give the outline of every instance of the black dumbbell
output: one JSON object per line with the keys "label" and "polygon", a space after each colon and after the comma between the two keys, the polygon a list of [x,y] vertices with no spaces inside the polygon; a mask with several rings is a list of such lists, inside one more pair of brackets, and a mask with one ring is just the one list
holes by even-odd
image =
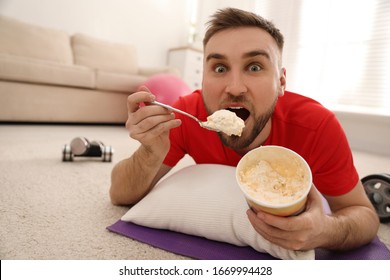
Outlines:
{"label": "black dumbbell", "polygon": [[100,141],[90,141],[84,137],[76,137],[71,141],[70,145],[68,144],[64,145],[63,151],[63,155],[62,160],[65,161],[73,161],[75,157],[90,157],[97,158],[97,157],[101,158],[103,162],[111,162],[112,160],[113,150],[111,146],[106,146]]}
{"label": "black dumbbell", "polygon": [[380,221],[384,223],[386,222],[390,222],[390,174],[384,173],[376,174],[369,175],[361,179],[366,193],[374,207],[379,217]]}

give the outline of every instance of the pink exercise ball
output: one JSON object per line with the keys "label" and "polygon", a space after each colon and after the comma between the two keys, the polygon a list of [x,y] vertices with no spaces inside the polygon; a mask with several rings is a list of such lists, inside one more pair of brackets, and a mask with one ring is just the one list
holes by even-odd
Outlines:
{"label": "pink exercise ball", "polygon": [[191,93],[191,91],[187,84],[179,77],[175,75],[171,74],[158,74],[150,77],[144,84],[156,97],[156,100],[160,102],[165,104],[172,105],[180,96],[185,95]]}

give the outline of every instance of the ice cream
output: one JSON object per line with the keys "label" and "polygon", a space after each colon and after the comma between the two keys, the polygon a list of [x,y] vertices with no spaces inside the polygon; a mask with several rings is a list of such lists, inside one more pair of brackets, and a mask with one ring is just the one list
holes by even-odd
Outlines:
{"label": "ice cream", "polygon": [[261,146],[246,153],[239,162],[236,169],[236,176],[237,182],[245,197],[251,209],[255,211],[261,211],[280,216],[285,216],[296,215],[304,211],[308,194],[312,185],[312,174],[309,166],[305,159],[295,152],[287,148],[273,145]]}
{"label": "ice cream", "polygon": [[235,113],[228,110],[223,109],[215,112],[207,118],[207,121],[203,124],[207,126],[223,132],[229,135],[234,135],[241,136],[242,131],[245,126],[245,125],[244,121],[235,114]]}
{"label": "ice cream", "polygon": [[285,163],[281,162],[273,165],[267,161],[263,160],[259,160],[257,164],[241,171],[239,175],[241,182],[245,185],[248,195],[257,200],[263,201],[278,205],[292,202],[300,198],[305,193],[308,179],[307,173],[297,160],[291,160]]}

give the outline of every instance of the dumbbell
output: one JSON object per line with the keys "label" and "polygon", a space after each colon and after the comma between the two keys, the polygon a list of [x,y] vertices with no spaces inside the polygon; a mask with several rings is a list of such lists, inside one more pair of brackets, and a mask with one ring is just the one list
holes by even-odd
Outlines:
{"label": "dumbbell", "polygon": [[375,174],[369,175],[361,179],[363,185],[366,193],[374,207],[376,211],[381,222],[385,223],[386,222],[390,222],[390,174],[384,173]]}
{"label": "dumbbell", "polygon": [[100,141],[90,141],[84,137],[77,137],[72,140],[70,144],[65,144],[63,148],[63,154],[62,161],[73,161],[75,157],[84,157],[97,158],[101,158],[103,162],[111,162],[112,160],[113,150],[111,146],[106,146]]}

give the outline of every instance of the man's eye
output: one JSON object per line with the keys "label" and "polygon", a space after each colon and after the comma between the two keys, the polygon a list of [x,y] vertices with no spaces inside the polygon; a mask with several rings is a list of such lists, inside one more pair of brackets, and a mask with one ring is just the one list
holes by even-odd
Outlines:
{"label": "man's eye", "polygon": [[217,73],[222,73],[226,72],[226,67],[224,66],[218,65],[220,66],[215,67],[214,71]]}
{"label": "man's eye", "polygon": [[259,65],[255,64],[253,64],[249,66],[249,71],[253,72],[257,72],[261,70],[262,69]]}

